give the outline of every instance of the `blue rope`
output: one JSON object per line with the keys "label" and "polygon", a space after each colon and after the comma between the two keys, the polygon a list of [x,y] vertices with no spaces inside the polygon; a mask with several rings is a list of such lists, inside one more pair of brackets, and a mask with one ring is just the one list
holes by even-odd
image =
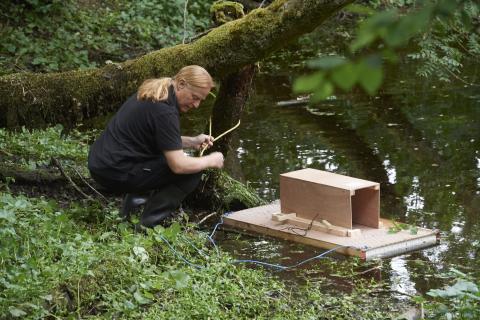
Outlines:
{"label": "blue rope", "polygon": [[203,250],[199,248],[191,241],[185,236],[181,237],[191,246],[195,249],[195,251],[203,257],[207,257],[208,256]]}
{"label": "blue rope", "polygon": [[157,234],[160,238],[161,240],[165,242],[174,254],[188,265],[198,269],[202,269],[206,267],[196,264],[195,264],[189,261],[180,254],[175,249],[166,238],[164,238],[161,234]]}
{"label": "blue rope", "polygon": [[[302,261],[296,264],[289,266],[285,266],[254,260],[244,259],[246,260],[236,260],[232,261],[232,264],[243,263],[250,263],[273,268],[279,269],[282,271],[295,268],[309,262],[313,260],[325,258],[326,255],[339,249],[348,247],[350,246],[338,246],[324,252],[320,254]],[[175,249],[166,238],[164,238],[161,234],[157,234],[163,242],[164,241],[175,255],[188,265],[198,269],[203,269],[206,267],[190,262],[185,258],[178,252]],[[220,222],[216,224],[211,234],[207,236],[208,238],[215,248],[217,254],[219,254],[219,250],[213,238],[219,226],[223,224],[223,216],[220,217]],[[191,242],[187,240],[203,257],[204,255],[200,252],[201,250],[194,246]],[[230,212],[223,215],[226,216],[231,213]]]}
{"label": "blue rope", "polygon": [[214,236],[216,232],[218,227],[224,223],[223,218],[223,216],[226,216],[231,213],[226,213],[220,217],[220,222],[217,223],[214,228],[212,232],[208,237],[209,240],[213,245],[217,253],[218,256],[219,254],[219,250],[214,240],[213,241],[213,236]]}
{"label": "blue rope", "polygon": [[282,270],[292,269],[304,264],[312,260],[325,258],[325,254],[326,255],[341,248],[347,247],[349,246],[337,246],[318,255],[307,259],[300,262],[296,264],[289,266],[276,265],[254,260],[236,260],[232,262],[235,263],[251,263],[276,268]]}

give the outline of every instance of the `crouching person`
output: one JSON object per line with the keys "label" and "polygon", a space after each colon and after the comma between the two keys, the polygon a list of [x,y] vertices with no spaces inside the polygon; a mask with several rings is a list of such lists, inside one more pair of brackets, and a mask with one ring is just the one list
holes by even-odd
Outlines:
{"label": "crouching person", "polygon": [[[183,152],[184,148],[200,149],[205,146],[213,146],[213,140],[211,136],[203,134],[194,137],[180,136],[180,114],[198,108],[200,104],[207,96],[214,85],[212,78],[204,68],[194,65],[182,68],[174,77],[145,80],[136,93],[127,100],[109,122],[105,130],[89,149],[88,165],[92,178],[106,189],[125,194],[120,215],[127,219],[134,208],[146,201],[139,223],[146,227],[153,227],[159,224],[180,206],[183,199],[196,188],[200,180],[202,170],[209,168],[223,168],[224,158],[220,152],[214,152],[204,157],[190,157]],[[138,196],[153,191],[148,199]]]}

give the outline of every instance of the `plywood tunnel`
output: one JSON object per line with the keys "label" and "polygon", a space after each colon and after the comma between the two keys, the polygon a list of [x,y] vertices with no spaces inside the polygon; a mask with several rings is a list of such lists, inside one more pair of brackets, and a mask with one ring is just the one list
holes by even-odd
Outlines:
{"label": "plywood tunnel", "polygon": [[374,182],[314,169],[304,169],[280,175],[280,189],[281,213],[294,213],[300,218],[320,221],[325,220],[333,225],[351,229],[354,223],[374,228],[379,228],[380,214],[380,187],[379,183]]}

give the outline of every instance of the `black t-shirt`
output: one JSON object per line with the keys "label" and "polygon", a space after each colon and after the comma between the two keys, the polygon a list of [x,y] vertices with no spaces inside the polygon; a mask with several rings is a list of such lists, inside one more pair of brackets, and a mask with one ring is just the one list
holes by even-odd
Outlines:
{"label": "black t-shirt", "polygon": [[90,148],[88,166],[93,173],[105,177],[110,177],[114,176],[121,180],[131,171],[135,164],[157,158],[163,158],[163,151],[182,149],[180,126],[179,111],[173,86],[170,86],[168,100],[159,102],[145,101],[137,101],[136,94],[131,96],[122,106],[110,121],[105,130]]}

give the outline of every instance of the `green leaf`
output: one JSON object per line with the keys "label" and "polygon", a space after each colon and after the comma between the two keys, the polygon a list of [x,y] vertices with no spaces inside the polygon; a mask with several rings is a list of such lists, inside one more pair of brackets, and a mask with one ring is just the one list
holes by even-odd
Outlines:
{"label": "green leaf", "polygon": [[375,41],[379,37],[383,37],[387,31],[388,27],[395,23],[398,15],[396,10],[390,10],[382,12],[376,14],[367,19],[360,25],[358,33],[355,41],[351,44],[350,48],[352,52],[356,51],[367,46]]}
{"label": "green leaf", "polygon": [[332,72],[331,77],[335,84],[339,87],[345,91],[350,90],[356,82],[358,78],[358,73],[356,65],[351,62],[343,65],[336,69]]}
{"label": "green leaf", "polygon": [[457,1],[446,0],[442,0],[440,1],[439,1],[436,7],[437,15],[445,17],[449,17],[454,13],[456,8],[458,4]]}
{"label": "green leaf", "polygon": [[416,226],[412,226],[410,229],[410,234],[415,235],[418,233],[418,228]]}
{"label": "green leaf", "polygon": [[427,27],[430,21],[431,17],[432,10],[430,6],[426,6],[421,10],[415,13],[412,13],[401,18],[398,23],[394,24],[388,31],[385,35],[385,40],[386,44],[392,47],[396,47],[405,45],[410,38],[414,35],[419,33]]}
{"label": "green leaf", "polygon": [[13,53],[15,53],[16,47],[15,45],[8,43],[6,45],[5,43],[5,48],[6,48],[8,52]]}
{"label": "green leaf", "polygon": [[382,55],[384,59],[391,63],[395,63],[399,62],[399,58],[396,52],[393,50],[389,48],[385,48],[387,49],[382,50]]}
{"label": "green leaf", "polygon": [[11,223],[14,222],[15,222],[15,213],[10,211],[5,210],[1,209],[3,210],[0,210],[0,220],[3,219]]}
{"label": "green leaf", "polygon": [[375,10],[374,10],[370,7],[363,5],[354,4],[350,4],[344,8],[344,10],[353,13],[367,15],[371,15],[375,13]]}
{"label": "green leaf", "polygon": [[360,49],[368,45],[374,41],[377,37],[377,34],[372,32],[359,32],[359,34],[355,40],[354,40],[350,46],[350,51],[355,52]]}
{"label": "green leaf", "polygon": [[409,225],[404,223],[400,223],[400,227],[402,230],[406,230],[410,228],[410,227]]}
{"label": "green leaf", "polygon": [[187,287],[190,279],[190,277],[187,273],[177,270],[174,270],[166,272],[163,275],[168,279],[172,281],[174,281],[175,288],[177,289],[181,289]]}
{"label": "green leaf", "polygon": [[139,291],[135,291],[134,296],[135,299],[139,304],[143,305],[151,303],[151,300],[144,297]]}
{"label": "green leaf", "polygon": [[347,60],[343,57],[335,55],[331,55],[333,56],[324,56],[314,60],[309,61],[307,64],[310,68],[328,70],[330,70],[339,66],[347,62]]}
{"label": "green leaf", "polygon": [[360,84],[367,93],[371,95],[374,95],[381,84],[383,79],[383,72],[381,66],[381,61],[379,64],[379,60],[378,56],[372,56],[363,60],[358,66],[359,79],[358,80]]}
{"label": "green leaf", "polygon": [[14,307],[10,307],[9,310],[10,314],[14,317],[22,317],[27,315],[28,314],[24,311],[20,309]]}
{"label": "green leaf", "polygon": [[328,81],[324,81],[314,92],[314,93],[311,98],[312,103],[313,102],[318,102],[323,100],[330,96],[333,93],[334,89],[333,85],[329,82]]}
{"label": "green leaf", "polygon": [[390,227],[388,231],[388,234],[394,234],[399,232],[400,230],[396,228],[392,227]]}
{"label": "green leaf", "polygon": [[293,91],[296,93],[312,92],[313,91],[324,81],[324,73],[320,71],[309,75],[303,76],[295,80],[293,88]]}
{"label": "green leaf", "polygon": [[463,280],[459,280],[452,286],[447,287],[444,289],[433,289],[426,293],[433,297],[447,298],[452,297],[462,296],[467,293],[478,293],[479,289],[475,283]]}
{"label": "green leaf", "polygon": [[181,231],[181,227],[179,223],[178,222],[174,222],[172,225],[164,230],[163,235],[169,240],[174,240]]}
{"label": "green leaf", "polygon": [[34,65],[38,65],[42,64],[46,62],[46,59],[42,57],[37,57],[33,59],[31,63]]}

